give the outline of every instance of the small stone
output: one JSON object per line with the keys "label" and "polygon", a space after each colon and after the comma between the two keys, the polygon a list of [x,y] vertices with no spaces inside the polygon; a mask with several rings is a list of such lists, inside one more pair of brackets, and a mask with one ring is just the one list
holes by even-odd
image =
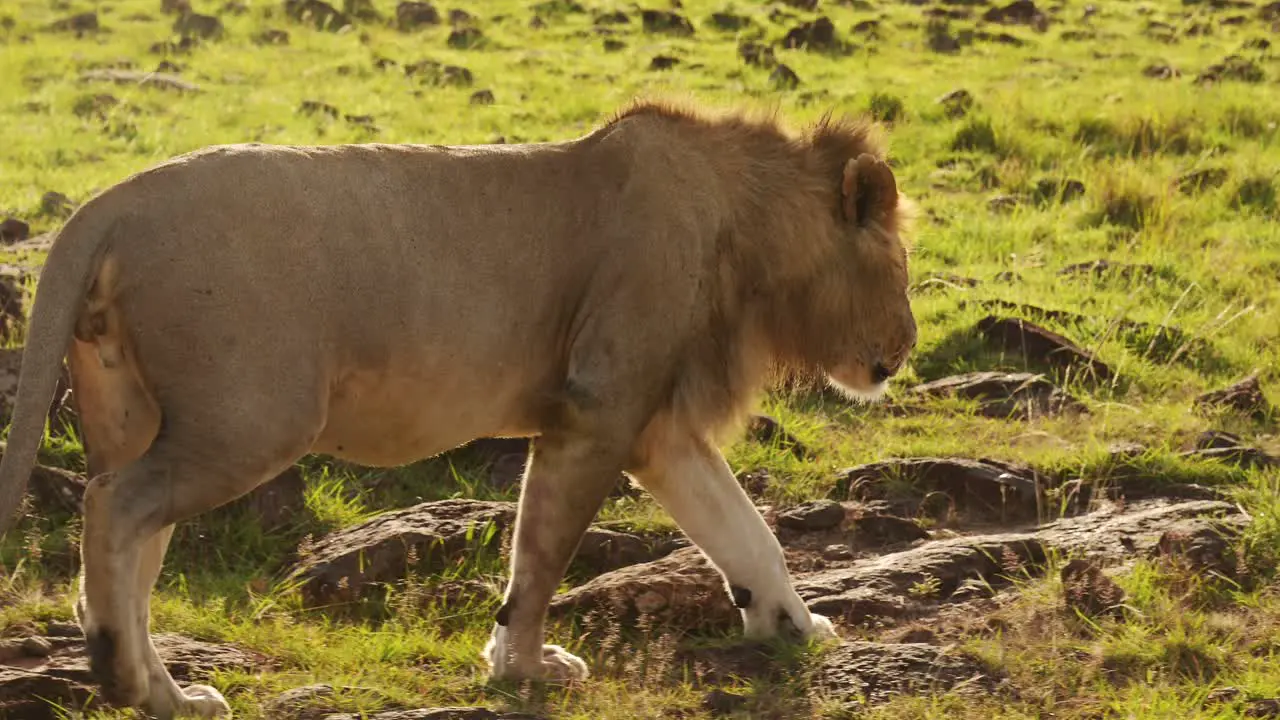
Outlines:
{"label": "small stone", "polygon": [[847,545],[841,544],[832,544],[823,548],[822,555],[823,559],[831,561],[844,561],[853,559],[853,553]]}
{"label": "small stone", "polygon": [[15,218],[9,217],[0,222],[0,243],[7,244],[11,244],[24,241],[28,239],[30,235],[30,228],[28,224]]}
{"label": "small stone", "polygon": [[47,657],[52,653],[53,649],[52,644],[46,639],[42,637],[34,636],[26,638],[22,642],[22,650],[27,656],[34,657]]}
{"label": "small stone", "polygon": [[224,27],[222,22],[218,17],[193,13],[186,13],[178,18],[172,27],[174,32],[184,37],[192,37],[204,40],[210,40],[220,38],[224,33]]}
{"label": "small stone", "polygon": [[645,32],[670,34],[680,36],[690,36],[695,34],[694,27],[685,17],[676,12],[646,9],[642,11],[642,25]]}
{"label": "small stone", "polygon": [[483,32],[479,28],[471,27],[460,27],[450,32],[446,42],[449,47],[456,49],[469,49],[477,47],[484,42]]}
{"label": "small stone", "polygon": [[790,68],[784,64],[778,64],[771,73],[769,77],[769,81],[772,86],[777,89],[796,89],[801,83],[799,76]]}
{"label": "small stone", "polygon": [[281,46],[289,44],[290,37],[288,32],[280,29],[276,29],[268,28],[257,34],[254,39],[258,44],[267,45],[279,45]]}
{"label": "small stone", "polygon": [[968,90],[962,89],[958,89],[945,94],[937,99],[936,103],[942,106],[949,117],[960,117],[966,115],[974,105],[975,101],[972,95]]}
{"label": "small stone", "polygon": [[707,693],[702,700],[702,706],[712,717],[721,717],[731,715],[745,707],[748,700],[746,696],[729,692],[719,688],[715,688]]}
{"label": "small stone", "polygon": [[470,97],[468,102],[472,105],[491,105],[495,103],[495,97],[492,91],[487,89],[483,89],[475,92]]}
{"label": "small stone", "polygon": [[776,63],[775,53],[772,47],[758,43],[748,41],[739,45],[738,50],[738,55],[746,64],[764,67],[773,67]]}
{"label": "small stone", "polygon": [[815,500],[788,509],[778,513],[777,522],[780,527],[800,531],[817,531],[826,530],[839,526],[845,517],[845,508],[840,503],[833,500]]}
{"label": "small stone", "polygon": [[100,27],[98,16],[96,12],[85,12],[76,14],[55,22],[50,28],[59,31],[70,31],[78,34],[98,31]]}
{"label": "small stone", "polygon": [[1275,718],[1280,717],[1280,698],[1269,698],[1251,701],[1244,708],[1244,716],[1252,718]]}
{"label": "small stone", "polygon": [[65,217],[70,215],[73,211],[75,207],[74,203],[65,195],[59,192],[54,191],[50,191],[43,194],[41,198],[40,212],[44,215],[54,217]]}
{"label": "small stone", "polygon": [[612,38],[605,38],[603,41],[603,48],[605,52],[619,52],[627,47],[626,43],[620,40]]}
{"label": "small stone", "polygon": [[402,2],[397,6],[396,15],[396,26],[401,31],[408,31],[427,26],[437,25],[441,23],[441,16],[434,6],[426,2]]}
{"label": "small stone", "polygon": [[675,57],[663,55],[659,55],[652,58],[649,68],[652,71],[662,71],[671,69],[680,63],[680,59]]}

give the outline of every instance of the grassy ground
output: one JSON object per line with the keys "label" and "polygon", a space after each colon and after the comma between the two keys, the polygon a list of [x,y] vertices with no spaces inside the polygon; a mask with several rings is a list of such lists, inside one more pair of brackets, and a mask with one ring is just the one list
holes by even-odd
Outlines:
{"label": "grassy ground", "polygon": [[[825,111],[873,112],[888,122],[898,185],[923,208],[911,270],[914,280],[957,276],[981,282],[921,290],[913,300],[922,338],[901,386],[973,369],[1017,368],[1017,361],[983,350],[972,329],[988,300],[1009,301],[1080,313],[1084,321],[1046,324],[1073,337],[1118,371],[1106,385],[1064,381],[1093,411],[1087,419],[991,420],[951,402],[906,417],[777,393],[760,404],[817,453],[811,460],[745,439],[726,448],[735,470],[768,469],[768,500],[786,503],[826,494],[838,468],[896,455],[989,456],[1091,474],[1111,442],[1141,441],[1157,467],[1228,487],[1257,519],[1243,543],[1257,581],[1246,588],[1197,581],[1139,562],[1120,575],[1137,618],[1081,630],[1053,609],[1056,579],[1029,580],[1004,612],[1005,631],[966,642],[1011,675],[1017,699],[904,698],[870,713],[876,718],[1237,718],[1241,704],[1201,706],[1211,688],[1230,685],[1258,697],[1280,695],[1280,599],[1271,580],[1280,523],[1279,475],[1172,458],[1197,432],[1218,427],[1273,446],[1274,422],[1190,412],[1191,398],[1257,369],[1267,388],[1280,370],[1280,233],[1277,187],[1280,64],[1267,49],[1276,32],[1257,6],[1214,8],[1210,2],[1061,2],[1047,30],[986,24],[978,29],[1014,36],[1019,45],[978,38],[951,53],[932,49],[978,25],[973,19],[929,20],[925,11],[972,6],[822,2],[817,13],[756,1],[685,0],[682,12],[697,29],[691,37],[645,32],[634,6],[603,0],[540,3],[518,0],[468,3],[484,38],[474,48],[450,48],[448,23],[405,34],[379,20],[360,20],[344,32],[325,32],[287,18],[279,1],[245,0],[239,13],[211,0],[196,0],[195,10],[220,16],[226,34],[185,51],[151,47],[177,38],[156,0],[7,0],[0,5],[0,212],[28,221],[35,232],[55,230],[62,218],[41,206],[43,193],[56,190],[77,201],[172,154],[223,142],[328,143],[375,140],[453,144],[561,139],[581,134],[635,94],[659,91],[690,95],[708,103],[774,106],[799,124]],[[478,657],[492,618],[492,602],[442,607],[423,602],[412,587],[384,604],[321,612],[303,610],[294,593],[268,580],[279,561],[303,539],[419,498],[515,496],[487,487],[478,468],[450,470],[438,461],[378,472],[332,467],[317,459],[306,462],[309,517],[284,531],[200,524],[180,530],[154,603],[156,628],[244,644],[273,658],[274,670],[215,677],[241,717],[255,718],[278,691],[318,681],[377,689],[342,697],[343,708],[371,710],[390,700],[414,706],[473,704],[532,710],[563,718],[707,717],[700,690],[663,671],[663,644],[625,653],[601,639],[558,634],[598,669],[594,680],[572,689],[485,686]],[[15,629],[35,619],[67,619],[76,523],[35,517],[0,545],[0,626]],[[736,49],[743,40],[771,41],[819,13],[831,19],[848,52],[775,51],[802,81],[795,89],[776,88],[768,70],[742,63]],[[130,67],[148,72],[167,59],[197,92],[80,79],[90,69]],[[796,686],[752,686],[751,717],[845,716],[819,704],[798,711]],[[1165,352],[1117,325],[1123,319],[1170,325],[1207,342],[1201,351]],[[1146,277],[1058,276],[1064,265],[1101,258],[1153,266]],[[646,528],[671,524],[647,499],[614,501],[604,515]],[[471,70],[468,88],[434,84],[401,68],[428,59]],[[480,556],[450,572],[501,584],[502,560]],[[101,30],[82,34],[48,29],[57,20],[88,9],[97,11]],[[707,22],[711,13],[728,10],[751,18],[748,29],[722,32]],[[974,99],[968,114],[953,117],[936,98],[963,87]],[[50,443],[45,459],[75,469],[79,450],[72,443]],[[631,19],[598,35],[594,17],[616,9]],[[1084,184],[1080,197],[1059,198],[1043,189],[1071,179]],[[1219,82],[1197,82],[1197,76],[1224,61],[1235,71]],[[287,31],[286,46],[258,41],[267,28]],[[672,70],[648,69],[657,54],[681,60]],[[1166,65],[1182,75],[1158,80],[1143,71]],[[472,104],[473,92],[491,90],[493,104]],[[394,16],[393,2],[373,0],[381,14]],[[879,21],[874,31],[851,29],[866,19]],[[337,109],[307,113],[308,100]],[[610,653],[642,658],[605,663]]]}

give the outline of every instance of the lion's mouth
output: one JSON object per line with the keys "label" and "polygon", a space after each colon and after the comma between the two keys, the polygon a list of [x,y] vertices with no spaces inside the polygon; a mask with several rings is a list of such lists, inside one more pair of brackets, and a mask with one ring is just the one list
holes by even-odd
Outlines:
{"label": "lion's mouth", "polygon": [[883,399],[888,386],[888,379],[876,383],[868,382],[861,388],[846,384],[828,374],[828,381],[830,385],[842,394],[852,400],[867,403],[875,403]]}

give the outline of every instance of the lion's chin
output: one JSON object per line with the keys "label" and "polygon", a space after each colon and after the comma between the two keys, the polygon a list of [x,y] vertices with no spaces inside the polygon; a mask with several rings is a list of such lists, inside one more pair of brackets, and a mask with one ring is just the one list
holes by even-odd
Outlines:
{"label": "lion's chin", "polygon": [[840,382],[828,375],[828,381],[831,386],[846,397],[854,401],[866,403],[875,403],[882,400],[888,385],[887,380],[864,389],[855,388]]}

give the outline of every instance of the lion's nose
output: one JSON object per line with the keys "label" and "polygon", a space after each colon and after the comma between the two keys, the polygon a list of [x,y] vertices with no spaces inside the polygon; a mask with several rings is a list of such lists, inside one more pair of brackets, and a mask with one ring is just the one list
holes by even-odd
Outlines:
{"label": "lion's nose", "polygon": [[886,365],[882,362],[876,362],[872,369],[872,378],[874,383],[878,384],[887,380],[895,374],[899,368],[896,366],[891,367]]}

